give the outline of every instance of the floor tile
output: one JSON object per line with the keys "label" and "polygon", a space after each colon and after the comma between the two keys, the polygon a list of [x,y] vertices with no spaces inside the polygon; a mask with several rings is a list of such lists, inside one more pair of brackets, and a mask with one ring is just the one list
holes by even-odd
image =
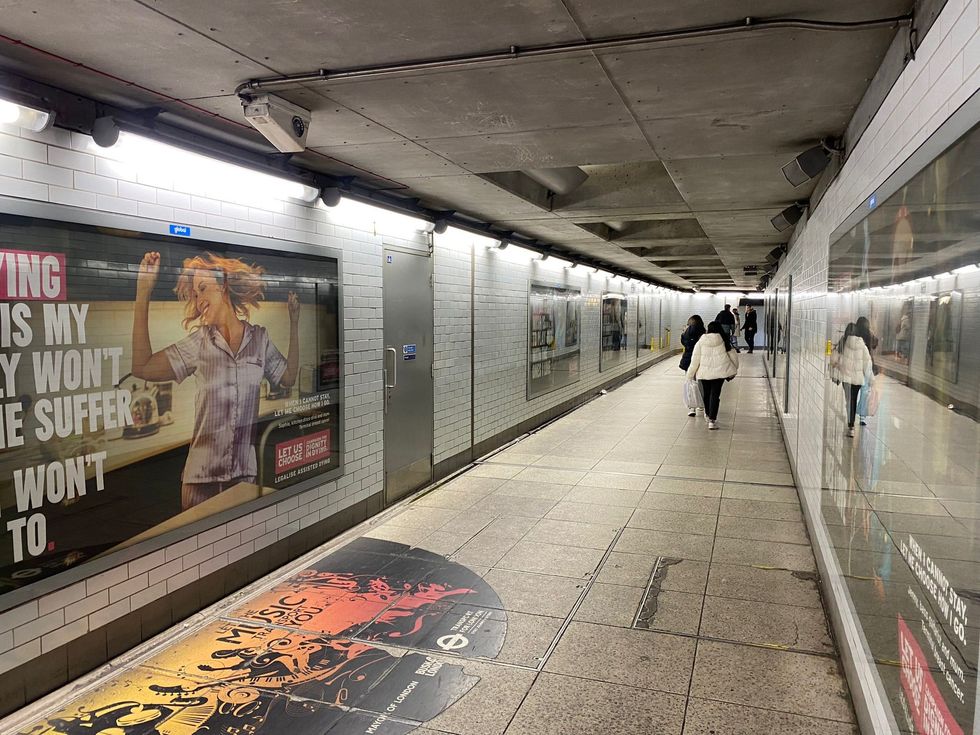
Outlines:
{"label": "floor tile", "polygon": [[599,461],[599,458],[579,456],[562,456],[554,454],[547,454],[533,463],[533,467],[540,467],[558,469],[591,470]]}
{"label": "floor tile", "polygon": [[506,515],[526,516],[540,518],[545,516],[555,505],[557,501],[544,499],[526,498],[509,495],[492,494],[480,500],[472,509],[497,516]]}
{"label": "floor tile", "polygon": [[697,636],[704,598],[701,594],[661,589],[651,590],[651,594],[646,598],[636,627],[643,629]]}
{"label": "floor tile", "polygon": [[557,575],[583,580],[595,571],[603,555],[603,550],[533,542],[524,540],[516,543],[494,566],[498,568],[518,571]]}
{"label": "floor tile", "polygon": [[442,713],[425,723],[426,727],[440,733],[451,733],[455,735],[502,735],[534,681],[534,673],[526,670],[480,662],[466,661],[464,665],[464,674],[479,677],[479,682],[467,693]]}
{"label": "floor tile", "polygon": [[713,563],[710,567],[707,585],[707,594],[717,596],[823,609],[817,585],[817,577],[815,573],[805,574],[779,569],[766,569],[748,566]]}
{"label": "floor tile", "polygon": [[560,543],[567,546],[606,550],[614,539],[618,530],[618,526],[572,521],[564,521],[545,518],[539,521],[526,535],[523,540],[532,542],[549,543]]}
{"label": "floor tile", "polygon": [[599,505],[635,508],[643,495],[643,491],[590,487],[578,485],[572,488],[563,500],[571,502],[586,503]]}
{"label": "floor tile", "polygon": [[533,615],[511,611],[507,611],[506,635],[503,647],[494,660],[500,662],[516,664],[533,668],[538,665],[557,635],[564,621],[562,618]]}
{"label": "floor tile", "polygon": [[586,473],[579,470],[569,470],[535,467],[530,467],[525,469],[514,477],[515,480],[563,485],[573,485],[578,483]]}
{"label": "floor tile", "polygon": [[608,584],[596,582],[591,587],[582,604],[572,619],[581,621],[620,627],[632,627],[642,597],[645,592],[644,588]]}
{"label": "floor tile", "polygon": [[745,500],[730,498],[722,498],[720,509],[720,515],[744,518],[751,518],[792,521],[802,522],[803,518],[800,508],[791,504],[766,501]]}
{"label": "floor tile", "polygon": [[700,595],[704,595],[708,577],[709,563],[695,560],[676,558],[665,558],[660,560],[660,568],[658,572],[661,589],[693,593]]}
{"label": "floor tile", "polygon": [[852,713],[848,695],[835,660],[828,657],[703,640],[699,642],[690,696],[789,712],[805,716],[818,717],[844,722],[852,722]]}
{"label": "floor tile", "polygon": [[636,587],[646,587],[658,558],[645,554],[634,554],[613,551],[606,559],[595,580],[605,584],[622,585]]}
{"label": "floor tile", "polygon": [[739,538],[801,544],[809,544],[809,540],[806,534],[805,526],[802,522],[765,519],[739,518],[732,516],[719,516],[718,521],[717,535],[722,537]]}
{"label": "floor tile", "polygon": [[709,561],[711,557],[713,537],[632,528],[625,528],[614,548],[615,551],[691,559],[703,561]]}
{"label": "floor tile", "polygon": [[724,468],[690,466],[681,466],[664,463],[658,471],[657,475],[670,477],[711,480],[720,481],[725,479],[725,472]]}
{"label": "floor tile", "polygon": [[811,548],[806,546],[774,542],[723,538],[715,538],[714,552],[710,560],[714,563],[724,563],[774,567],[804,572],[815,572],[816,568]]}
{"label": "floor tile", "polygon": [[456,491],[468,491],[478,493],[488,494],[505,482],[505,478],[484,476],[480,475],[473,475],[468,472],[449,481],[436,490],[436,492],[441,490]]}
{"label": "floor tile", "polygon": [[408,506],[401,512],[389,519],[386,524],[427,529],[431,532],[441,528],[449,523],[460,514],[460,510],[431,507],[421,507],[413,505]]}
{"label": "floor tile", "polygon": [[556,520],[595,523],[620,527],[625,525],[633,513],[633,507],[605,506],[588,503],[573,502],[566,500],[561,500],[547,514],[544,518]]}
{"label": "floor tile", "polygon": [[775,485],[750,484],[730,482],[724,482],[723,497],[736,499],[791,503],[799,506],[800,500],[795,488]]}
{"label": "floor tile", "polygon": [[725,480],[731,482],[752,483],[756,483],[778,485],[795,486],[795,482],[792,474],[787,473],[769,472],[750,470],[734,469],[728,469],[725,474]]}
{"label": "floor tile", "polygon": [[802,716],[792,714],[701,699],[692,697],[688,700],[683,735],[760,735],[764,734],[781,735],[859,735],[857,727],[852,724]]}
{"label": "floor tile", "polygon": [[494,491],[493,495],[502,495],[525,498],[545,500],[550,500],[556,502],[562,499],[570,490],[570,486],[558,484],[518,479],[508,480]]}
{"label": "floor tile", "polygon": [[833,655],[834,645],[830,637],[823,609],[783,605],[766,602],[740,600],[706,596],[702,614],[700,634],[704,636],[774,647]]}
{"label": "floor tile", "polygon": [[499,516],[494,518],[480,531],[483,536],[493,536],[512,539],[516,542],[525,536],[538,522],[537,518],[525,516]]}
{"label": "floor tile", "polygon": [[460,510],[467,510],[477,503],[485,495],[462,491],[457,491],[441,488],[420,497],[412,503],[413,507],[431,507]]}
{"label": "floor tile", "polygon": [[680,495],[676,494],[652,492],[647,491],[639,501],[638,506],[646,509],[663,510],[704,514],[717,514],[721,502],[719,498]]}
{"label": "floor tile", "polygon": [[486,573],[484,577],[498,595],[505,610],[552,617],[565,618],[571,610],[585,586],[584,582],[566,577],[536,574],[495,568]]}
{"label": "floor tile", "polygon": [[704,535],[714,535],[718,519],[716,515],[710,514],[696,514],[673,511],[638,508],[634,512],[627,525],[627,527]]}
{"label": "floor tile", "polygon": [[481,460],[486,463],[501,463],[515,465],[530,465],[542,458],[542,454],[525,453],[511,449],[508,449]]}
{"label": "floor tile", "polygon": [[652,492],[699,496],[718,498],[722,496],[723,483],[716,481],[679,478],[659,476],[654,478],[650,485],[647,489]]}
{"label": "floor tile", "polygon": [[609,488],[616,488],[628,490],[645,490],[652,479],[652,475],[643,475],[608,472],[589,472],[577,483],[582,486]]}
{"label": "floor tile", "polygon": [[535,682],[507,731],[507,735],[571,735],[575,733],[609,733],[612,726],[617,735],[680,735],[684,716],[685,697],[664,693],[637,689],[621,685],[543,673]]}
{"label": "floor tile", "polygon": [[602,459],[593,467],[594,471],[609,472],[619,472],[652,476],[656,474],[660,467],[661,462],[649,462],[609,459]]}
{"label": "floor tile", "polygon": [[454,553],[464,545],[471,540],[472,536],[468,534],[462,534],[450,533],[443,531],[435,531],[420,542],[416,547],[442,556],[448,556]]}
{"label": "floor tile", "polygon": [[687,695],[696,642],[691,638],[647,631],[612,627],[572,621],[562,636],[557,647],[545,665],[545,671],[678,694]]}
{"label": "floor tile", "polygon": [[514,545],[518,541],[515,538],[481,534],[476,535],[449,557],[453,561],[464,565],[475,564],[481,566],[494,566]]}
{"label": "floor tile", "polygon": [[504,479],[511,479],[523,469],[518,465],[507,465],[491,463],[483,463],[476,465],[467,471],[465,476],[470,477],[474,477]]}

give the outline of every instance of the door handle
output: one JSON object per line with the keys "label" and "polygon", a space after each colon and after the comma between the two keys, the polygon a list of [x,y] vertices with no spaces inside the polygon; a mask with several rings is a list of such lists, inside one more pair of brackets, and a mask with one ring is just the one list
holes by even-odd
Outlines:
{"label": "door handle", "polygon": [[397,350],[393,347],[388,347],[385,349],[386,353],[390,352],[392,356],[392,382],[390,385],[386,385],[387,388],[395,388],[397,384]]}

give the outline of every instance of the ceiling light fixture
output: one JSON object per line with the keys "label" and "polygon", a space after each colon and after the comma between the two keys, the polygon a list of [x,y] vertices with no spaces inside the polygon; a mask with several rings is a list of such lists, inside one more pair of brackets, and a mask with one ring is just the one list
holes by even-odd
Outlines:
{"label": "ceiling light fixture", "polygon": [[827,167],[833,155],[842,153],[842,149],[831,140],[826,139],[819,144],[803,152],[782,167],[782,172],[788,182],[795,187],[799,186],[815,177]]}
{"label": "ceiling light fixture", "polygon": [[0,123],[14,125],[33,132],[41,132],[52,126],[56,115],[53,111],[42,109],[34,106],[26,105],[6,99],[0,97]]}
{"label": "ceiling light fixture", "polygon": [[800,219],[805,209],[804,205],[800,203],[796,203],[786,208],[781,212],[770,220],[773,227],[778,231],[782,232],[796,224]]}

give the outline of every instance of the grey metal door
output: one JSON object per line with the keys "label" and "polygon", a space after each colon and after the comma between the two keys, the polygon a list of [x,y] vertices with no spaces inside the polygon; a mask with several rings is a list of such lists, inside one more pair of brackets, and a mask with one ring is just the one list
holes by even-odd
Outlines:
{"label": "grey metal door", "polygon": [[384,249],[384,276],[383,289],[385,354],[384,358],[385,398],[384,433],[385,493],[386,504],[393,502],[431,481],[433,444],[433,317],[432,258],[427,254],[389,247]]}

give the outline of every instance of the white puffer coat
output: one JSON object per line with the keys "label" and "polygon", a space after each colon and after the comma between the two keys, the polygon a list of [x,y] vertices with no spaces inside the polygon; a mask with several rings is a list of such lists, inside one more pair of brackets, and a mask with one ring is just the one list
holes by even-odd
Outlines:
{"label": "white puffer coat", "polygon": [[870,382],[873,376],[872,359],[863,338],[851,334],[846,340],[838,359],[839,378],[842,382],[854,385],[862,385]]}
{"label": "white puffer coat", "polygon": [[738,356],[734,349],[726,351],[722,336],[714,333],[708,333],[701,337],[695,346],[692,355],[691,362],[686,374],[688,379],[709,380],[731,377],[737,375],[738,365]]}

